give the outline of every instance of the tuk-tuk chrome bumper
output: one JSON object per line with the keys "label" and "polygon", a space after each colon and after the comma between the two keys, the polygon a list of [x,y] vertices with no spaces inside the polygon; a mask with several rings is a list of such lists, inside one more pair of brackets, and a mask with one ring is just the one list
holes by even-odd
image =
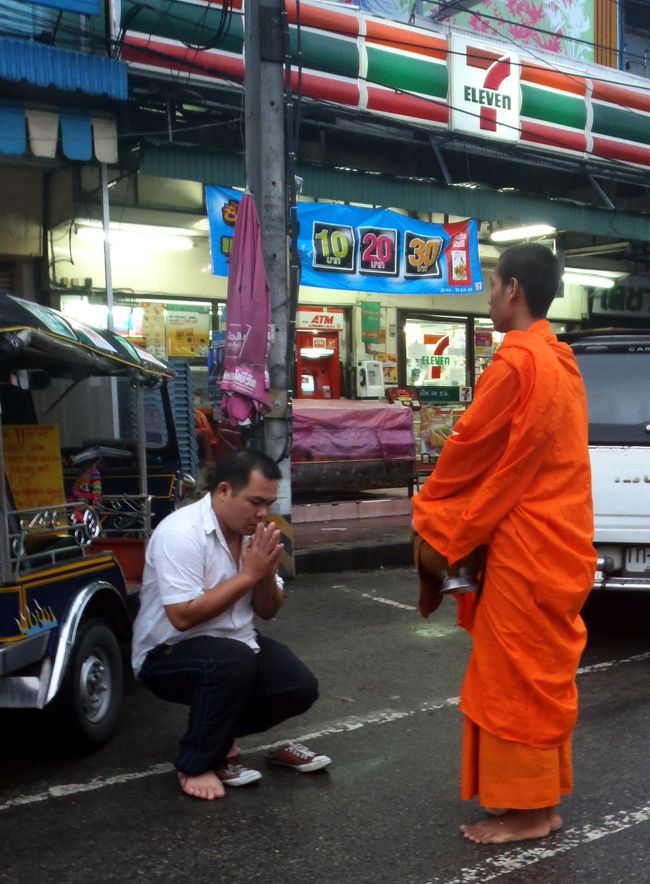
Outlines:
{"label": "tuk-tuk chrome bumper", "polygon": [[45,653],[50,636],[49,631],[29,636],[18,642],[14,642],[4,645],[0,645],[0,677],[10,674],[41,660]]}
{"label": "tuk-tuk chrome bumper", "polygon": [[[17,654],[17,649],[25,645],[24,657],[20,660],[22,668],[33,664],[32,670],[27,672],[14,665],[21,659],[17,656],[4,658],[4,663],[0,663],[0,708],[27,708],[42,709],[53,700],[61,686],[80,625],[90,603],[100,593],[114,602],[114,610],[119,611],[125,622],[128,622],[128,610],[116,588],[106,581],[95,581],[77,594],[65,618],[59,625],[55,648],[52,652],[47,646],[51,635],[50,631],[33,636],[44,640],[44,644],[27,645],[31,638],[4,646],[3,651],[10,650]],[[37,649],[41,651],[40,656],[36,656]],[[40,670],[36,665],[40,660]]]}

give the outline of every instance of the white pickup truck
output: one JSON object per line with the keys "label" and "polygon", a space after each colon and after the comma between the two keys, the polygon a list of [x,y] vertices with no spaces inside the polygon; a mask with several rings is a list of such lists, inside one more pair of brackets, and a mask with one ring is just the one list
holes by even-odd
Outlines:
{"label": "white pickup truck", "polygon": [[588,330],[560,336],[573,348],[585,381],[589,405],[589,433],[595,525],[594,544],[599,555],[594,588],[619,591],[650,591],[650,330],[623,330],[609,329],[601,331]]}

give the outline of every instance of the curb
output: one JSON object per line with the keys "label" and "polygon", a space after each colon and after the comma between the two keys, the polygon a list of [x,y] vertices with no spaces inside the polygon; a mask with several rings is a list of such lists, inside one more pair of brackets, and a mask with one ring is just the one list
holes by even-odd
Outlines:
{"label": "curb", "polygon": [[338,572],[346,570],[373,570],[384,567],[405,567],[413,564],[413,548],[410,540],[378,544],[367,544],[362,546],[344,545],[325,547],[309,550],[294,550],[296,574]]}

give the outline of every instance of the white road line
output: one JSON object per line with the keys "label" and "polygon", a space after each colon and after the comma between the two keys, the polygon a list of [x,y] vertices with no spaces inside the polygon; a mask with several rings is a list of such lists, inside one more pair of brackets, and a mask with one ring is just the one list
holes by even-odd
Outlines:
{"label": "white road line", "polygon": [[444,884],[480,884],[522,869],[585,845],[604,837],[618,833],[639,824],[650,821],[650,803],[629,811],[623,810],[604,816],[597,825],[587,823],[581,827],[574,827],[550,837],[537,847],[519,847],[486,859],[471,868],[462,868],[459,877],[448,880]]}
{"label": "white road line", "polygon": [[[170,763],[159,763],[139,771],[127,772],[106,777],[98,777],[83,783],[73,783],[50,786],[47,790],[29,795],[19,795],[0,804],[0,812],[16,807],[42,802],[47,800],[99,789],[157,775],[169,773],[174,769]],[[411,717],[426,712],[435,711],[457,706],[460,701],[460,697],[450,697],[438,703],[426,702],[414,709],[406,710],[379,710],[363,716],[351,716],[322,729],[291,738],[297,742],[308,742],[329,735],[354,731],[368,725],[383,724]],[[650,658],[650,651],[633,656],[592,665],[578,670],[579,674],[587,674],[611,668],[618,665],[638,662]],[[288,738],[279,741],[250,747],[246,751],[251,753],[268,751],[286,743]]]}
{"label": "white road line", "polygon": [[[46,790],[35,794],[18,796],[0,804],[0,811],[65,796],[94,790],[152,776],[169,773],[174,770],[173,764],[165,763],[153,765],[140,771],[95,778],[85,783],[75,783],[52,786]],[[322,729],[291,738],[295,742],[307,742],[328,735],[354,731],[371,724],[383,724],[410,717],[426,712],[457,706],[460,701],[460,697],[450,697],[438,703],[427,702],[422,704],[417,708],[409,710],[381,710],[369,713],[364,716],[351,716]],[[286,744],[289,738],[273,742],[245,748],[247,753],[265,752]]]}
{"label": "white road line", "polygon": [[360,595],[364,598],[370,599],[374,601],[399,608],[412,611],[416,610],[415,606],[405,604],[389,599],[377,596],[367,593],[361,593]]}
{"label": "white road line", "polygon": [[634,662],[639,662],[645,660],[650,659],[650,652],[644,652],[627,658],[623,658],[616,660],[612,660],[579,668],[576,673],[579,675],[606,670],[618,665]]}
{"label": "white road line", "polygon": [[13,807],[17,807],[41,802],[49,799],[96,790],[109,786],[170,772],[175,768],[169,763],[155,764],[141,771],[130,772],[107,777],[98,777],[84,783],[74,783],[51,786],[45,791],[29,795],[19,796],[0,805],[0,811],[8,810]]}
{"label": "white road line", "polygon": [[341,590],[349,594],[351,594],[374,601],[391,606],[406,610],[413,611],[418,609],[414,606],[402,603],[389,599],[364,592],[358,592],[351,588],[345,585],[333,585],[332,588]]}

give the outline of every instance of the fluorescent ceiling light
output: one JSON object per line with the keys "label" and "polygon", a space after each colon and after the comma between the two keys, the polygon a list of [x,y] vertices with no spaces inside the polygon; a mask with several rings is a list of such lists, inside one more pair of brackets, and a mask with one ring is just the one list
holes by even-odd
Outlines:
{"label": "fluorescent ceiling light", "polygon": [[[190,236],[171,233],[165,228],[154,229],[145,227],[138,229],[137,224],[129,229],[110,227],[109,238],[112,247],[119,248],[128,247],[132,249],[142,248],[154,251],[184,251],[193,249],[193,240]],[[94,226],[79,226],[76,233],[81,239],[98,243],[103,242],[104,238],[103,228]]]}
{"label": "fluorescent ceiling light", "polygon": [[572,267],[566,267],[565,265],[564,274],[581,275],[585,275],[601,277],[616,280],[629,275],[627,271],[620,271]]}
{"label": "fluorescent ceiling light", "polygon": [[493,231],[490,237],[493,242],[507,242],[534,238],[538,238],[552,234],[556,232],[556,228],[548,225],[540,224]]}
{"label": "fluorescent ceiling light", "polygon": [[612,289],[616,284],[613,278],[586,271],[571,271],[564,272],[563,279],[565,283],[570,284],[603,289]]}

